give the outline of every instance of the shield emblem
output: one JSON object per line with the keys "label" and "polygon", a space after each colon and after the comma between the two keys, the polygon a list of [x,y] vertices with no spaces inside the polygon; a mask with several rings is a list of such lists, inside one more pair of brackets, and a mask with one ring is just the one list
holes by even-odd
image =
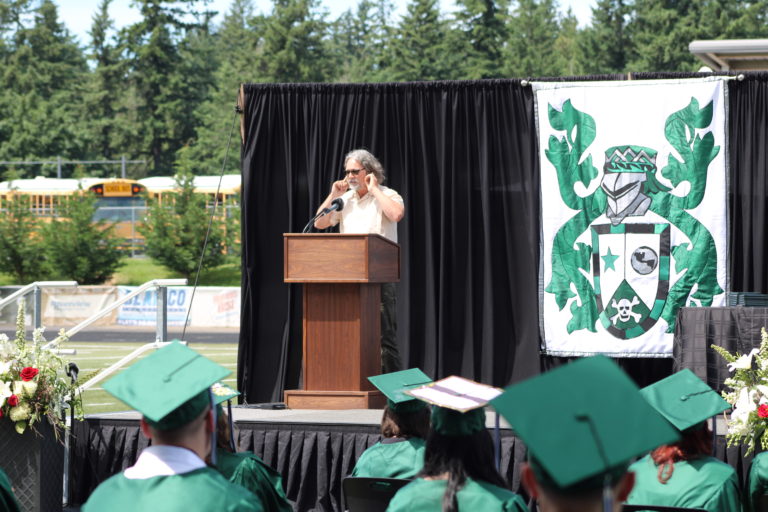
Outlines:
{"label": "shield emblem", "polygon": [[661,315],[669,291],[670,245],[670,223],[623,223],[618,225],[604,224],[592,225],[592,270],[595,295],[601,324],[613,336],[620,339],[631,339],[643,334],[655,324]]}

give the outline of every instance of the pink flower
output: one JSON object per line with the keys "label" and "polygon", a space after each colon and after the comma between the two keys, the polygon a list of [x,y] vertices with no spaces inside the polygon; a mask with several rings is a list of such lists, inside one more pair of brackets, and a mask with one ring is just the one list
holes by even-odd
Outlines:
{"label": "pink flower", "polygon": [[763,404],[758,407],[758,411],[757,412],[759,417],[764,418],[768,418],[768,404]]}

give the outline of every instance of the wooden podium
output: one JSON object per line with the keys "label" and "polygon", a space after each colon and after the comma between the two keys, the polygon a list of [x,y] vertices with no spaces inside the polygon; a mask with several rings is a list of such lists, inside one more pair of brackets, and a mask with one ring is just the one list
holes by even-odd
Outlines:
{"label": "wooden podium", "polygon": [[380,333],[380,283],[398,282],[400,278],[400,246],[376,234],[284,234],[284,281],[288,283],[303,283],[303,375],[304,389],[284,391],[284,400],[289,409],[348,409],[383,408],[386,398],[370,384],[366,377],[381,374]]}

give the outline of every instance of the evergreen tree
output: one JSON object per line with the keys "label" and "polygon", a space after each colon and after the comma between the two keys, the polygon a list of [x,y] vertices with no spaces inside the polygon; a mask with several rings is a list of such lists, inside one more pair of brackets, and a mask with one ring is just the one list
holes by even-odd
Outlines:
{"label": "evergreen tree", "polygon": [[582,49],[579,43],[581,35],[578,29],[578,21],[569,8],[565,16],[560,19],[558,35],[554,45],[554,52],[555,59],[554,66],[559,76],[572,76],[584,74],[584,59]]}
{"label": "evergreen tree", "polygon": [[43,228],[46,256],[54,278],[76,280],[80,285],[101,284],[108,280],[120,265],[123,254],[118,248],[119,242],[115,239],[112,226],[103,220],[93,221],[97,200],[94,195],[81,190],[80,195],[71,197],[66,203],[60,217],[53,220]]}
{"label": "evergreen tree", "polygon": [[395,32],[389,27],[393,8],[391,0],[361,0],[355,11],[348,10],[330,25],[330,51],[336,68],[342,70],[339,76],[334,77],[335,80],[345,82],[378,82],[392,80],[388,73],[388,58],[387,49]]}
{"label": "evergreen tree", "polygon": [[446,79],[450,77],[451,67],[446,56],[448,48],[446,38],[447,29],[446,24],[440,17],[438,0],[411,0],[408,4],[406,13],[403,17],[397,28],[389,49],[391,57],[389,63],[389,70],[393,79],[400,81],[413,81]]}
{"label": "evergreen tree", "polygon": [[502,50],[507,37],[506,19],[508,15],[508,0],[457,0],[459,8],[455,15],[457,23],[458,34],[465,47],[463,51],[459,51],[458,55],[464,60],[464,67],[463,78],[468,79],[497,78],[503,76],[503,57]]}
{"label": "evergreen tree", "polygon": [[289,82],[320,82],[332,80],[334,70],[329,66],[330,58],[324,39],[326,24],[323,13],[318,12],[318,0],[275,0],[271,15],[263,20],[263,51],[259,53],[257,63],[258,81]]}
{"label": "evergreen tree", "polygon": [[598,74],[621,73],[625,72],[631,48],[631,42],[627,28],[628,19],[631,9],[627,4],[627,0],[598,0],[596,6],[592,8],[591,26],[584,29],[580,40],[583,53],[586,57],[583,61],[584,72],[588,74]]}
{"label": "evergreen tree", "polygon": [[41,223],[32,210],[30,197],[25,195],[17,195],[11,200],[4,200],[0,214],[0,263],[4,272],[12,275],[18,284],[23,285],[46,278],[48,269],[44,253],[45,242],[41,236]]}
{"label": "evergreen tree", "polygon": [[509,49],[506,61],[507,75],[519,77],[537,77],[556,76],[560,74],[553,49],[558,36],[558,17],[555,0],[518,0],[516,8],[512,12],[509,24],[510,39],[508,45]]}
{"label": "evergreen tree", "polygon": [[[78,158],[84,155],[84,144],[82,130],[82,120],[76,107],[81,94],[80,86],[85,80],[87,68],[83,55],[73,38],[58,20],[57,7],[49,0],[43,0],[37,8],[33,10],[31,23],[25,18],[24,2],[14,5],[20,8],[6,15],[14,19],[16,29],[8,45],[8,51],[3,57],[0,83],[0,160],[18,160],[60,156],[66,158]],[[25,172],[35,172],[28,168]]]}
{"label": "evergreen tree", "polygon": [[207,99],[201,103],[195,113],[195,117],[198,121],[197,134],[195,139],[177,151],[177,158],[186,162],[196,162],[195,174],[218,174],[224,164],[227,146],[231,147],[227,159],[225,173],[239,173],[238,124],[232,129],[234,110],[241,83],[257,81],[258,75],[256,71],[258,56],[261,51],[261,27],[262,17],[253,17],[253,5],[251,0],[234,0],[213,40],[211,60],[218,63],[211,89]]}
{"label": "evergreen tree", "polygon": [[[209,213],[206,208],[204,195],[194,192],[193,175],[186,173],[179,173],[176,178],[178,192],[164,195],[163,201],[151,200],[146,221],[138,229],[145,239],[146,254],[161,264],[189,279],[193,278],[198,268],[209,222]],[[221,265],[225,259],[226,225],[215,221],[211,225],[211,230],[201,265],[205,269]]]}
{"label": "evergreen tree", "polygon": [[[109,35],[114,28],[114,23],[109,14],[109,7],[112,0],[101,0],[97,12],[93,15],[90,33],[91,39],[89,58],[94,64],[92,73],[90,73],[82,103],[82,114],[88,121],[84,127],[89,155],[96,159],[116,159],[131,149],[124,144],[125,140],[120,135],[123,130],[124,112],[123,102],[124,90],[125,63],[120,60],[119,51],[116,44],[110,44]],[[93,176],[108,175],[105,171],[90,167],[88,174]]]}
{"label": "evergreen tree", "polygon": [[635,0],[633,16],[628,28],[633,44],[633,52],[628,64],[628,71],[643,72],[658,72],[695,71],[700,65],[698,61],[688,50],[689,43],[697,38],[697,34],[703,32],[697,23],[701,13],[700,8],[703,3],[695,0]]}
{"label": "evergreen tree", "polygon": [[152,174],[167,174],[173,167],[176,151],[195,137],[195,118],[189,114],[197,108],[205,95],[202,91],[211,80],[207,73],[210,67],[207,63],[185,61],[183,56],[192,57],[184,46],[194,46],[192,39],[207,31],[210,13],[202,13],[194,10],[197,0],[138,0],[136,3],[142,17],[140,21],[123,29],[121,34],[125,53],[130,62],[130,82],[135,91],[134,99],[138,102],[134,108],[133,118],[135,133],[140,139],[144,154],[151,162]]}

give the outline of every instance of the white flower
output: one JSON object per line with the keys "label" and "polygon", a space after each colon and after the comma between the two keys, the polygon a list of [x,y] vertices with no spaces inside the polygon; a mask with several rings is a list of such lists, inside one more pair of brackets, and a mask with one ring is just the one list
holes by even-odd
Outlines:
{"label": "white flower", "polygon": [[732,414],[731,419],[728,423],[727,435],[747,436],[750,432],[750,428],[747,422],[740,419],[736,420]]}
{"label": "white flower", "polygon": [[757,393],[753,390],[746,388],[742,388],[739,393],[738,397],[734,406],[734,410],[732,416],[736,415],[737,411],[740,412],[746,416],[757,408],[755,400]]}
{"label": "white flower", "polygon": [[750,369],[752,362],[752,357],[760,352],[758,348],[753,349],[747,354],[741,356],[734,362],[727,364],[730,372],[732,372],[738,369]]}
{"label": "white flower", "polygon": [[38,385],[35,381],[23,381],[22,386],[24,394],[28,397],[34,397],[35,393],[37,389]]}
{"label": "white flower", "polygon": [[0,375],[2,375],[7,374],[10,370],[12,363],[11,361],[0,361]]}
{"label": "white flower", "polygon": [[25,402],[23,402],[18,405],[10,408],[9,417],[12,421],[16,422],[26,420],[30,418],[32,410],[30,406]]}
{"label": "white flower", "polygon": [[0,408],[4,405],[6,399],[12,395],[11,388],[11,382],[6,382],[0,381]]}

